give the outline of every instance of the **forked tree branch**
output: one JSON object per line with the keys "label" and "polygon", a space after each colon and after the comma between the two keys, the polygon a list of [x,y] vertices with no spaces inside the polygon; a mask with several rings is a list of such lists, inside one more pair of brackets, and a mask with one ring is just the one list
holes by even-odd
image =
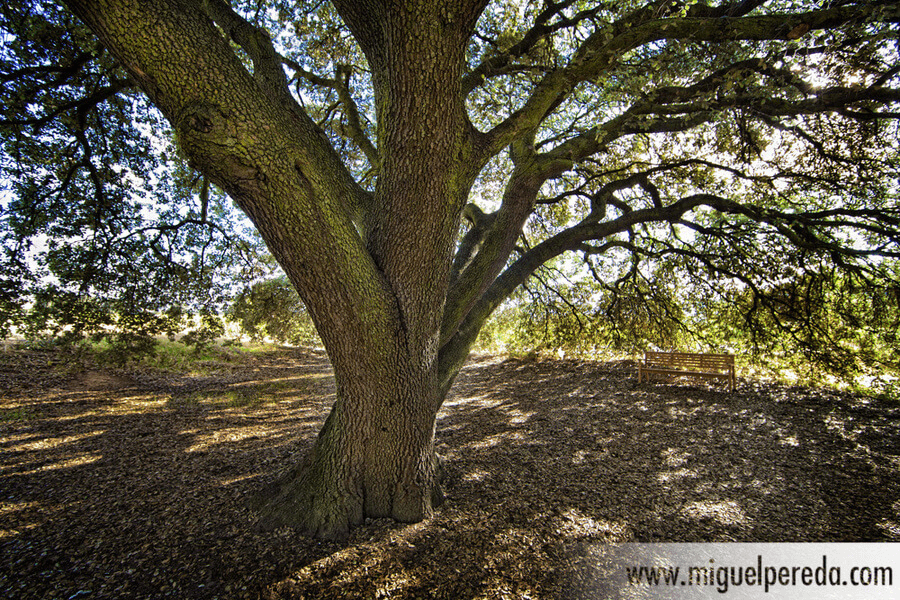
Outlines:
{"label": "forked tree branch", "polygon": [[[876,17],[874,9],[869,6],[850,5],[792,14],[788,13],[732,18],[689,17],[657,18],[655,13],[641,8],[610,26],[597,29],[582,45],[568,65],[550,72],[537,84],[521,108],[510,115],[482,137],[485,156],[494,156],[520,136],[536,128],[580,83],[595,79],[614,67],[625,52],[649,43],[665,40],[677,40],[693,42],[762,41],[793,39],[798,27],[803,26],[805,32],[831,28],[869,16]],[[890,20],[891,15],[878,15],[879,19]]]}

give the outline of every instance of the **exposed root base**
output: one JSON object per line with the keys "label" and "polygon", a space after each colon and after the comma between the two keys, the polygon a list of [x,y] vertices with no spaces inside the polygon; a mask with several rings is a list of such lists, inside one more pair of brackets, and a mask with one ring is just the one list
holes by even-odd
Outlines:
{"label": "exposed root base", "polygon": [[[339,540],[347,539],[351,527],[361,524],[366,517],[378,518],[388,516],[400,522],[419,522],[429,517],[430,513],[412,516],[395,511],[389,515],[365,515],[362,495],[348,490],[338,493],[328,489],[335,485],[324,485],[315,468],[310,468],[308,459],[291,469],[251,500],[251,506],[259,515],[258,528],[263,531],[270,531],[284,527],[293,528],[318,539]],[[444,497],[442,486],[444,470],[439,457],[436,462],[436,479],[430,490],[431,507],[436,507],[443,503]]]}

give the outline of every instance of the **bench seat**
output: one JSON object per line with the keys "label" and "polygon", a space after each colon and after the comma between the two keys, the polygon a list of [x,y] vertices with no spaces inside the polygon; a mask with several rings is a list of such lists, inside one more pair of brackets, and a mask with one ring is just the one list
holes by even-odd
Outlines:
{"label": "bench seat", "polygon": [[713,354],[678,352],[652,352],[648,351],[638,366],[639,383],[646,379],[649,383],[651,374],[660,374],[693,377],[708,379],[719,379],[727,381],[732,392],[736,387],[736,379],[734,355],[728,354]]}

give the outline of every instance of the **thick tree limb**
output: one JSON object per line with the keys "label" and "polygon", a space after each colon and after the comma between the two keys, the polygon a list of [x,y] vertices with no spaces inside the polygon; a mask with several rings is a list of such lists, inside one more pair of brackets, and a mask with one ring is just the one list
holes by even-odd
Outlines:
{"label": "thick tree limb", "polygon": [[462,271],[468,266],[475,255],[479,250],[490,230],[491,226],[496,218],[496,214],[485,214],[476,204],[468,204],[463,211],[463,217],[469,221],[471,225],[461,241],[456,253],[451,271],[450,286],[453,287]]}
{"label": "thick tree limb", "polygon": [[[528,142],[518,142],[511,147],[511,155],[516,166],[508,182],[500,209],[492,215],[487,231],[477,233],[481,241],[474,257],[458,256],[454,264],[466,264],[458,272],[448,292],[441,332],[442,343],[450,338],[467,313],[505,265],[535,204],[538,192],[545,181],[571,167],[570,161],[537,156]],[[469,253],[472,249],[468,244],[460,247],[460,252]]]}
{"label": "thick tree limb", "polygon": [[[704,98],[676,104],[653,103],[655,95],[646,100],[639,101],[623,114],[566,141],[545,154],[546,157],[563,158],[577,162],[601,151],[617,138],[627,134],[685,131],[708,121],[711,116],[723,110],[738,108],[750,109],[760,116],[777,117],[787,117],[840,111],[845,116],[861,120],[896,118],[896,113],[888,111],[880,112],[850,112],[846,107],[871,101],[887,105],[900,101],[900,90],[878,87],[863,88],[830,88],[804,99],[793,101],[753,94],[736,95],[710,100]],[[689,88],[664,88],[662,93],[669,98],[689,98]],[[702,86],[695,89],[695,93],[700,93]]]}
{"label": "thick tree limb", "polygon": [[[612,237],[646,223],[677,223],[694,227],[684,216],[702,205],[726,214],[747,216],[751,221],[769,226],[799,249],[831,256],[867,258],[871,257],[900,258],[900,235],[896,234],[900,221],[900,209],[893,215],[869,209],[834,209],[801,213],[790,213],[769,209],[762,209],[712,194],[697,194],[663,205],[657,189],[649,181],[645,172],[608,184],[597,193],[596,206],[588,216],[577,225],[566,229],[524,252],[517,260],[498,276],[470,310],[441,350],[450,366],[463,359],[484,321],[515,289],[521,285],[542,265],[565,252],[602,253],[613,247],[631,247],[634,252],[644,252],[636,246]],[[612,193],[636,185],[642,187],[655,199],[652,207],[627,210],[613,220],[602,220],[606,211],[599,208]],[[885,243],[875,247],[855,249],[830,237],[827,230],[846,234],[848,228],[883,237]],[[752,284],[749,278],[729,271],[726,275]],[[591,241],[605,241],[599,246],[591,245]],[[448,378],[454,370],[448,366]]]}
{"label": "thick tree limb", "polygon": [[625,52],[643,45],[665,39],[697,42],[792,40],[792,33],[801,24],[810,31],[834,27],[872,14],[872,7],[843,6],[834,8],[791,14],[787,13],[736,18],[655,18],[650,11],[638,10],[609,27],[597,29],[583,44],[569,64],[546,75],[536,86],[523,106],[483,136],[484,153],[492,156],[529,130],[536,128],[551,110],[580,83],[597,77],[613,67]]}
{"label": "thick tree limb", "polygon": [[219,27],[250,56],[253,63],[253,74],[254,78],[270,99],[294,110],[299,108],[289,92],[288,83],[281,65],[280,57],[273,45],[268,33],[264,29],[256,27],[237,14],[225,0],[202,0],[202,8]]}
{"label": "thick tree limb", "polygon": [[[349,331],[365,331],[365,339],[359,338],[358,349],[385,345],[396,305],[350,218],[360,205],[367,201],[368,195],[358,186],[323,133],[296,103],[287,107],[283,95],[288,93],[283,75],[275,81],[268,68],[282,65],[259,40],[242,38],[250,33],[237,24],[230,31],[258,55],[260,71],[251,76],[212,22],[191,3],[172,0],[151,3],[123,1],[114,3],[73,0],[67,4],[82,18],[129,71],[174,127],[180,147],[191,163],[236,200],[255,223],[266,242],[299,289],[320,291],[303,297],[325,338],[338,339]],[[231,14],[216,3],[210,5],[221,21],[230,24]],[[202,63],[206,77],[193,76]],[[262,84],[270,93],[260,94]]]}

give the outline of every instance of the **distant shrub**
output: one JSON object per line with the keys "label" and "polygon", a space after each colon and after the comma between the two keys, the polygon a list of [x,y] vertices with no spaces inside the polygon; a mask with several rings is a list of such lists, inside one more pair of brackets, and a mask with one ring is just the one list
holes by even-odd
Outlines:
{"label": "distant shrub", "polygon": [[209,311],[201,312],[199,325],[195,328],[189,331],[183,336],[181,341],[186,344],[193,347],[197,353],[212,345],[216,339],[224,334],[225,328],[223,321],[219,316]]}
{"label": "distant shrub", "polygon": [[277,342],[299,345],[319,345],[320,341],[318,335],[302,301],[285,276],[260,282],[244,289],[237,297],[226,315],[241,327],[242,331],[256,341],[261,341],[267,338]]}

